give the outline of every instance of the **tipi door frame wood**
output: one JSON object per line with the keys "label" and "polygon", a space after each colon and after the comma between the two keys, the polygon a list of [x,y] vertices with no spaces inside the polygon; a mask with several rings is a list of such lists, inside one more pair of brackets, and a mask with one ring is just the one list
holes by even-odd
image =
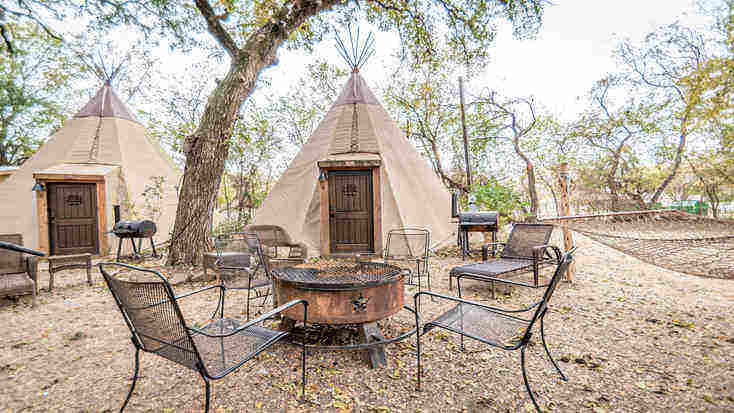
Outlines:
{"label": "tipi door frame wood", "polygon": [[[34,180],[45,187],[50,183],[93,183],[96,185],[97,215],[97,244],[98,248],[95,255],[99,255],[101,251],[108,251],[108,237],[106,236],[107,228],[106,184],[105,177],[101,175],[51,174],[34,174]],[[48,211],[48,190],[36,191],[39,250],[43,251],[50,255],[50,233]]]}
{"label": "tipi door frame wood", "polygon": [[[382,249],[382,213],[380,167],[346,166],[335,166],[329,167],[319,167],[320,176],[328,177],[329,171],[354,170],[362,170],[371,171],[372,190],[373,238],[373,243],[374,253],[379,253]],[[320,195],[320,255],[325,256],[332,255],[331,247],[330,230],[329,194],[328,178],[319,181]]]}

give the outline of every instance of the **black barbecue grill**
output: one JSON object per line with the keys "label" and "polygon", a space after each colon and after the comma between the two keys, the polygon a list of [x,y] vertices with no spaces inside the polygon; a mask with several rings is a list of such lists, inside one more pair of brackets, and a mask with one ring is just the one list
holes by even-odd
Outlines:
{"label": "black barbecue grill", "polygon": [[[496,244],[498,227],[498,212],[494,211],[474,211],[458,212],[458,203],[457,194],[452,194],[452,216],[458,219],[457,244],[462,251],[462,259],[474,252],[480,252],[471,250],[469,244],[469,232],[481,232],[486,233],[488,232],[492,234],[492,242]],[[496,246],[493,244],[492,249],[492,253],[494,256]]]}
{"label": "black barbecue grill", "polygon": [[[142,255],[142,239],[147,238],[150,240],[153,257],[157,257],[153,236],[157,233],[157,228],[154,222],[149,220],[140,220],[136,221],[128,220],[123,220],[115,223],[111,232],[119,238],[117,254],[117,261],[119,261],[121,252],[122,244],[124,239],[130,239],[133,250],[133,257],[138,257]],[[138,245],[136,246],[134,239],[138,239]]]}

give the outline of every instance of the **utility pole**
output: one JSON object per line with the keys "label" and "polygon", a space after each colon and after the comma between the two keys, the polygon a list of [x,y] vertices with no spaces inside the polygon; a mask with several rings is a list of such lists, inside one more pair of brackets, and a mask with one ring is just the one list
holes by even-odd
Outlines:
{"label": "utility pole", "polygon": [[463,79],[460,75],[459,80],[460,104],[461,121],[463,133],[463,138],[465,158],[466,167],[467,185],[467,191],[471,192],[472,183],[471,166],[470,168],[469,150],[468,137],[465,118],[464,99],[463,83]]}

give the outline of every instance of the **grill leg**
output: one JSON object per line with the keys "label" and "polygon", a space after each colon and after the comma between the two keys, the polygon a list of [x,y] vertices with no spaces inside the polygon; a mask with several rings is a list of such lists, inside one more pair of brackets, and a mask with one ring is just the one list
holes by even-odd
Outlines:
{"label": "grill leg", "polygon": [[158,258],[158,256],[156,252],[155,245],[153,238],[154,237],[149,237],[150,241],[152,250],[153,258]]}
{"label": "grill leg", "polygon": [[128,394],[120,409],[120,413],[122,413],[129,401],[133,393],[138,376],[139,370],[139,353],[140,349],[136,346],[135,361],[135,369],[132,383]]}
{"label": "grill leg", "polygon": [[121,251],[123,238],[118,238],[118,242],[117,257],[116,261],[118,261],[119,263],[120,259]]}

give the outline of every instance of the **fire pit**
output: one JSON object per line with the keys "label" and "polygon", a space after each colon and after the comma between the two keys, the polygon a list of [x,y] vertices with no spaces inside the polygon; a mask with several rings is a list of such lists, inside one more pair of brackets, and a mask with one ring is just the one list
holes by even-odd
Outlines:
{"label": "fire pit", "polygon": [[[392,339],[386,339],[382,334],[376,322],[399,312],[404,306],[404,281],[405,271],[397,266],[382,263],[370,262],[312,264],[312,268],[306,266],[279,268],[272,271],[278,303],[283,303],[295,299],[304,299],[309,302],[308,315],[308,323],[331,325],[358,325],[363,342],[361,344],[344,346],[312,347],[344,350],[355,349],[367,349],[371,366],[386,365],[384,345],[404,338],[410,335],[412,331]],[[303,321],[303,313],[298,311],[285,311],[283,320],[284,326],[292,326],[297,321]]]}

